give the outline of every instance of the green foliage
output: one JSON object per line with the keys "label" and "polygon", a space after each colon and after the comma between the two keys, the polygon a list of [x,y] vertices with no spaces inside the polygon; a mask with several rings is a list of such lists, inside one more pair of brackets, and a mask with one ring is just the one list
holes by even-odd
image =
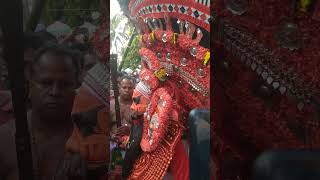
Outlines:
{"label": "green foliage", "polygon": [[[127,18],[127,17],[121,14],[118,14],[111,18],[110,32],[110,36],[112,52],[121,54],[121,56],[125,58],[123,59],[118,67],[118,70],[120,70],[126,67],[135,68],[139,65],[140,59],[140,57],[137,57],[137,53],[138,53],[136,49],[138,47],[135,47],[138,42],[138,41],[133,42],[133,41],[135,37],[134,32],[135,34],[135,27]],[[127,61],[125,57],[135,58],[133,62],[126,62],[126,66],[124,67],[125,60],[126,61]],[[118,26],[123,23],[126,19],[127,20],[122,30]],[[128,47],[126,47],[126,44],[128,44]]]}
{"label": "green foliage", "polygon": [[[84,19],[92,17],[91,16],[92,11],[71,11],[67,9],[93,9],[99,11],[100,11],[100,0],[48,0],[48,1],[44,10],[43,14],[43,18],[42,20],[48,25],[54,22],[57,15],[61,14],[62,13],[66,18],[66,23],[72,27],[78,26],[82,24]],[[50,11],[50,9],[66,9],[66,11]]]}
{"label": "green foliage", "polygon": [[131,44],[126,48],[128,48],[127,51],[128,51],[126,57],[125,56],[123,60],[124,62],[122,69],[124,69],[129,68],[133,70],[137,69],[140,64],[141,59],[139,55],[139,36],[135,35],[135,36]]}

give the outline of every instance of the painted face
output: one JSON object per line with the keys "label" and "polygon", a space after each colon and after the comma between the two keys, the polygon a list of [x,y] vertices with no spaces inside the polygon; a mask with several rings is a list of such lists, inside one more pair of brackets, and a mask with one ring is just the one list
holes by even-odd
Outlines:
{"label": "painted face", "polygon": [[149,102],[149,99],[148,99],[141,94],[136,88],[133,92],[132,100],[133,98],[133,104],[131,105],[131,109],[136,112],[140,114],[143,114],[146,110],[146,108]]}

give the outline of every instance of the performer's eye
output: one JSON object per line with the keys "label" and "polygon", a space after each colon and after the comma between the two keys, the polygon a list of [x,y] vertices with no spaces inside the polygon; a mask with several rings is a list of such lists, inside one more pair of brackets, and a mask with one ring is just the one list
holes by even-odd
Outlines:
{"label": "performer's eye", "polygon": [[133,97],[133,101],[135,104],[139,104],[140,102],[140,100],[141,96],[137,96],[139,97]]}

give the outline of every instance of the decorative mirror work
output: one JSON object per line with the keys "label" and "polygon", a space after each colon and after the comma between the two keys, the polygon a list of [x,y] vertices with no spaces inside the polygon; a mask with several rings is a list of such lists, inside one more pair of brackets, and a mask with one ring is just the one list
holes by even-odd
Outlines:
{"label": "decorative mirror work", "polygon": [[277,42],[281,47],[286,48],[290,50],[296,50],[300,48],[301,48],[301,39],[299,31],[298,25],[293,23],[288,22],[284,22],[276,29],[275,36]]}

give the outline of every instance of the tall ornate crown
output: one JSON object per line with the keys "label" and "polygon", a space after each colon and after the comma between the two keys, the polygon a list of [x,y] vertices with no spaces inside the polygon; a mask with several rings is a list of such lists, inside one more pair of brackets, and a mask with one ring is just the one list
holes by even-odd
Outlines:
{"label": "tall ornate crown", "polygon": [[[131,0],[129,4],[128,9],[129,15],[135,19],[147,19],[162,18],[167,15],[172,18],[176,18],[185,20],[190,22],[198,26],[202,27],[208,31],[210,31],[210,0],[161,0],[157,1],[153,0]],[[152,20],[151,24],[157,22]],[[142,25],[144,24],[139,24]]]}
{"label": "tall ornate crown", "polygon": [[[161,83],[159,84],[169,84],[178,87],[181,95],[185,96],[185,102],[190,108],[201,107],[209,107],[209,93],[210,67],[209,63],[210,57],[209,43],[210,21],[210,0],[177,0],[173,1],[163,0],[158,1],[150,0],[131,0],[126,11],[131,20],[134,22],[141,32],[141,43],[142,47],[140,53],[144,68],[151,70]],[[142,82],[144,81],[144,77],[142,77]]]}

